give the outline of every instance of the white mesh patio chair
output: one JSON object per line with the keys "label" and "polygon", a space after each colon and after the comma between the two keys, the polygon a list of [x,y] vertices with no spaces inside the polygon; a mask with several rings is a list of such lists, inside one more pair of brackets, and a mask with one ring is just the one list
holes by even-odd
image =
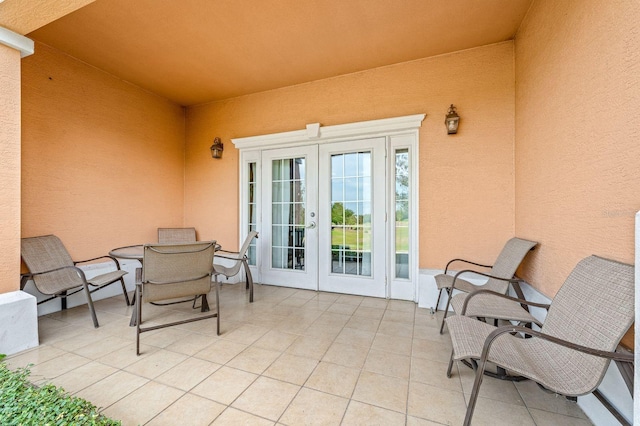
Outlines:
{"label": "white mesh patio chair", "polygon": [[[634,266],[594,256],[590,256],[580,261],[563,284],[551,303],[548,313],[540,331],[520,326],[511,325],[496,327],[466,316],[458,315],[446,319],[452,343],[453,349],[446,376],[451,377],[453,362],[459,360],[469,360],[477,364],[475,379],[465,418],[464,425],[470,425],[487,364],[491,363],[510,372],[531,379],[547,390],[570,397],[575,397],[592,393],[616,416],[615,410],[597,389],[605,374],[611,360],[619,362],[633,362],[633,354],[616,352],[616,347],[634,320]],[[629,424],[618,414],[618,419],[624,424]]]}
{"label": "white mesh patio chair", "polygon": [[187,228],[158,228],[158,243],[187,243],[196,241],[196,229],[192,227]]}
{"label": "white mesh patio chair", "polygon": [[[444,290],[448,293],[447,303],[444,311],[440,331],[441,335],[455,289],[467,294],[481,289],[487,289],[504,294],[508,291],[509,283],[514,284],[514,288],[520,295],[520,289],[517,284],[520,280],[514,277],[515,272],[528,252],[536,246],[537,242],[514,237],[507,241],[493,265],[486,265],[459,258],[453,259],[447,263],[444,273],[434,276],[439,292],[436,306],[436,310]],[[453,275],[448,274],[449,266],[455,262],[460,262],[490,269],[489,274],[472,269],[464,269]],[[487,282],[481,285],[474,285],[460,276],[471,273],[489,278]]]}
{"label": "white mesh patio chair", "polygon": [[[201,313],[209,312],[210,308],[207,299],[207,295],[211,289],[211,278],[213,271],[213,258],[215,250],[215,241],[168,244],[145,244],[143,250],[143,265],[141,277],[136,277],[136,312],[135,316],[136,334],[136,354],[140,355],[140,334],[146,332],[177,325],[217,317],[217,334],[220,335],[219,294],[219,286],[215,285],[216,301],[216,312],[181,320],[143,327],[143,305],[151,303],[161,307],[178,303],[201,300]],[[154,318],[154,323],[160,322],[161,318]],[[171,309],[166,309],[169,314],[174,313]]]}
{"label": "white mesh patio chair", "polygon": [[[249,289],[250,297],[249,298],[251,304],[253,301],[253,278],[248,263],[248,258],[246,254],[253,239],[258,237],[258,232],[252,230],[247,236],[238,253],[224,250],[218,250],[215,255],[214,260],[214,280],[217,284],[219,275],[228,278],[236,275],[240,272],[240,268],[244,265],[244,269],[246,281],[246,288]],[[215,259],[219,260],[224,259],[224,263],[233,263],[229,266],[223,265],[219,262],[215,264]]]}
{"label": "white mesh patio chair", "polygon": [[[30,272],[23,275],[21,281],[21,289],[25,287],[27,280],[32,279],[37,290],[42,294],[53,296],[37,303],[42,304],[57,297],[61,297],[62,309],[66,309],[66,298],[84,289],[94,326],[99,328],[91,294],[100,289],[119,281],[121,285],[126,304],[130,305],[129,299],[123,277],[127,272],[122,270],[117,259],[111,256],[105,256],[79,261],[73,261],[60,239],[54,235],[47,235],[43,236],[21,238],[21,256]],[[87,279],[83,270],[75,265],[93,261],[105,258],[113,262],[115,270]]]}

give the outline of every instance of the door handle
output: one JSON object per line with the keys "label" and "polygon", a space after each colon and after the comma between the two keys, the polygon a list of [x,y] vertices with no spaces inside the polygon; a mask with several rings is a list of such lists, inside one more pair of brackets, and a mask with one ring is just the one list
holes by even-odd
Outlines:
{"label": "door handle", "polygon": [[309,223],[306,227],[308,229],[314,229],[316,227],[316,223],[313,221]]}

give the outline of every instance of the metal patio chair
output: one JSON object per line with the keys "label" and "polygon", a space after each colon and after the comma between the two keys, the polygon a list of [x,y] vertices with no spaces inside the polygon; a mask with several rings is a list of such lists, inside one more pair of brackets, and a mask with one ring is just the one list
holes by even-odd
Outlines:
{"label": "metal patio chair", "polygon": [[[96,258],[79,261],[73,261],[60,239],[54,235],[47,235],[43,236],[21,238],[21,256],[30,272],[21,276],[21,289],[23,289],[29,279],[32,279],[37,290],[42,294],[53,296],[37,303],[41,304],[57,297],[61,298],[62,310],[66,309],[66,298],[71,295],[84,290],[87,298],[87,302],[95,328],[99,327],[91,294],[98,290],[116,282],[120,281],[126,304],[130,305],[129,299],[123,277],[127,272],[120,269],[120,265],[117,259],[111,256],[101,256]],[[116,270],[87,279],[83,270],[75,265],[98,260],[103,258],[112,260]]]}
{"label": "metal patio chair", "polygon": [[187,228],[158,228],[158,243],[186,243],[193,242],[197,241],[196,236],[196,229],[192,227]]}
{"label": "metal patio chair", "polygon": [[514,297],[489,290],[481,289],[469,294],[458,294],[454,296],[451,301],[451,305],[456,313],[465,316],[486,319],[490,319],[508,321],[514,321],[522,325],[533,325],[542,326],[542,322],[531,314],[528,307],[536,307],[548,310],[550,304],[540,303],[536,303],[527,300],[522,297]]}
{"label": "metal patio chair", "polygon": [[144,245],[143,267],[141,272],[137,272],[136,283],[136,354],[140,355],[140,334],[146,332],[172,326],[217,317],[217,334],[220,335],[219,294],[219,285],[215,285],[216,299],[216,313],[195,316],[192,318],[145,327],[141,326],[143,322],[143,304],[150,303],[160,306],[165,306],[177,303],[194,301],[200,298],[202,303],[200,309],[203,313],[209,311],[207,296],[211,289],[211,278],[213,271],[213,258],[215,250],[215,241],[172,244],[148,244]]}
{"label": "metal patio chair", "polygon": [[[487,289],[504,294],[508,291],[509,284],[513,284],[516,291],[520,294],[520,290],[518,285],[519,279],[514,277],[514,274],[528,252],[536,246],[538,242],[535,242],[514,237],[507,241],[493,265],[486,265],[459,258],[449,261],[446,266],[444,273],[435,276],[436,283],[439,290],[439,294],[436,304],[436,310],[444,290],[448,293],[447,303],[443,314],[443,318],[440,329],[440,333],[442,334],[452,297],[454,295],[453,290],[459,290],[465,293],[470,293],[482,289]],[[448,274],[448,269],[453,262],[461,262],[485,268],[491,268],[489,273],[485,273],[470,269],[465,269],[458,272],[454,275]],[[461,278],[460,276],[469,272],[489,278],[487,282],[479,286]]]}
{"label": "metal patio chair", "polygon": [[629,424],[614,409],[597,389],[605,374],[611,360],[633,363],[633,354],[615,352],[616,347],[634,320],[634,266],[594,256],[590,256],[580,261],[563,284],[551,303],[548,313],[540,331],[520,326],[511,325],[496,327],[469,317],[458,315],[446,319],[453,347],[447,374],[450,378],[454,360],[470,360],[476,364],[476,375],[465,418],[464,425],[470,425],[487,364],[491,363],[510,372],[531,379],[546,389],[565,396],[575,397],[592,393],[624,424]]}
{"label": "metal patio chair", "polygon": [[225,266],[214,262],[214,281],[218,283],[218,276],[222,275],[227,278],[237,275],[240,271],[241,266],[244,266],[246,281],[246,288],[249,289],[250,295],[250,303],[253,303],[253,278],[248,263],[248,258],[246,254],[253,239],[258,237],[258,232],[252,230],[247,236],[238,253],[224,250],[218,250],[215,255],[214,261],[217,259],[225,259],[227,264],[233,262],[232,266]]}

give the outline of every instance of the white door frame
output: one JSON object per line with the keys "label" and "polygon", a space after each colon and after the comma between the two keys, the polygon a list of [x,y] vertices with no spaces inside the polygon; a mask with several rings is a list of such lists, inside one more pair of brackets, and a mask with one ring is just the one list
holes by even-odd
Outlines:
{"label": "white door frame", "polygon": [[[256,162],[259,171],[261,167],[259,158],[261,150],[338,142],[371,137],[386,137],[388,149],[392,151],[387,156],[388,165],[391,164],[395,147],[409,147],[411,156],[411,197],[410,216],[412,237],[410,243],[411,250],[409,279],[397,279],[386,276],[387,287],[386,296],[391,298],[417,301],[417,293],[419,272],[418,268],[419,250],[417,238],[419,234],[418,223],[418,165],[419,129],[426,114],[416,114],[407,116],[328,126],[322,126],[318,123],[307,124],[306,129],[258,136],[231,139],[231,141],[240,152],[239,188],[240,192],[240,221],[238,241],[242,242],[248,232],[247,207],[245,192],[247,186],[246,163]],[[394,234],[387,220],[387,253],[391,252],[391,239]],[[255,279],[260,282],[260,257],[257,265],[252,267]],[[392,187],[394,178],[391,173],[387,180],[387,195]],[[387,208],[387,218],[394,218],[389,201]],[[394,268],[387,267],[387,274],[393,273]],[[392,265],[392,260],[388,260],[388,265]],[[257,231],[262,231],[259,224]],[[256,244],[261,244],[259,238]]]}

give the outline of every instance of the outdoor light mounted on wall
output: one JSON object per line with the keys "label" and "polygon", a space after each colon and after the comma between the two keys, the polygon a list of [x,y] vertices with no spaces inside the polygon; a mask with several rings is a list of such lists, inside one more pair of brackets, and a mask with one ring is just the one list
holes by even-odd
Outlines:
{"label": "outdoor light mounted on wall", "polygon": [[458,128],[460,118],[456,112],[456,108],[452,103],[445,118],[445,122],[447,129],[448,134],[457,134]]}
{"label": "outdoor light mounted on wall", "polygon": [[212,144],[210,148],[212,157],[216,159],[221,159],[224,147],[223,149],[223,144],[220,139],[220,138],[215,136],[213,146]]}

